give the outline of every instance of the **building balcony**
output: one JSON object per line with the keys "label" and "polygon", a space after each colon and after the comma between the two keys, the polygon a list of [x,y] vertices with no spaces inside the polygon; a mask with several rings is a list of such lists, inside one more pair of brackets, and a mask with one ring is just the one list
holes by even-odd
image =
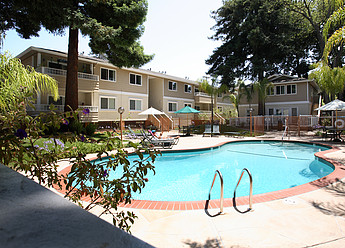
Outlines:
{"label": "building balcony", "polygon": [[[34,104],[34,106],[35,108],[28,107],[27,110],[30,111],[39,112],[43,112],[50,111],[50,105],[48,104]],[[81,109],[89,109],[89,112],[92,113],[98,113],[98,106],[91,106],[79,105],[78,107]],[[55,106],[57,112],[63,112],[64,110],[64,105],[54,105],[54,108]]]}
{"label": "building balcony", "polygon": [[205,97],[209,97],[210,99],[210,95],[206,94],[208,93],[200,92],[196,92],[195,91],[194,96],[201,97],[199,96]]}
{"label": "building balcony", "polygon": [[[58,69],[47,67],[40,67],[36,69],[39,72],[53,76],[66,76],[67,74],[67,70]],[[90,74],[86,73],[78,72],[78,79],[82,79],[94,81],[99,81],[99,76],[97,75]]]}

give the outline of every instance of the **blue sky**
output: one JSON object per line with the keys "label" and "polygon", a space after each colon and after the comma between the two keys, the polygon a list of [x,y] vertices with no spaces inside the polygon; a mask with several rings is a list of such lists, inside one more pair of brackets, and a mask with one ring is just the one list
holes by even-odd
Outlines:
{"label": "blue sky", "polygon": [[[141,68],[157,71],[166,71],[167,74],[195,80],[204,76],[209,67],[205,64],[205,60],[211,55],[213,50],[221,43],[207,39],[214,33],[210,29],[216,22],[210,17],[211,11],[216,10],[222,6],[222,0],[153,0],[148,0],[149,8],[146,22],[144,23],[145,29],[144,35],[139,39],[144,48],[146,54],[155,54],[154,59],[149,63]],[[34,46],[63,51],[67,52],[68,40],[68,36],[56,36],[44,30],[41,30],[39,37],[34,37],[28,40],[21,39],[14,30],[6,32],[3,50],[9,51],[14,57],[30,46]],[[88,37],[79,37],[79,52],[89,53],[88,41]]]}

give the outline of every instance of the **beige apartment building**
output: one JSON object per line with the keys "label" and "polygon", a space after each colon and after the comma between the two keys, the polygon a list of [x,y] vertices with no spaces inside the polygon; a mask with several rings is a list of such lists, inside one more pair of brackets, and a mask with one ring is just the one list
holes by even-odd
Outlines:
{"label": "beige apartment building", "polygon": [[[164,112],[171,119],[176,116],[175,111],[179,110],[187,105],[202,110],[210,110],[210,96],[205,94],[201,97],[197,89],[198,82],[168,75],[164,73],[154,72],[150,70],[131,68],[120,68],[113,65],[102,59],[88,56],[80,55],[78,69],[78,87],[79,91],[78,98],[80,108],[87,108],[91,111],[89,115],[83,117],[85,122],[113,122],[121,119],[117,109],[122,106],[125,110],[123,114],[123,120],[127,123],[147,120],[147,116],[139,115],[140,112],[152,107]],[[50,95],[37,95],[36,111],[47,111],[52,103],[57,107],[59,111],[63,111],[65,100],[65,90],[67,66],[67,54],[63,52],[35,47],[30,47],[17,56],[21,60],[24,65],[29,65],[33,67],[38,71],[49,75],[57,79],[60,97],[55,103]],[[232,106],[229,100],[224,100],[220,97],[215,108],[222,108],[225,106]]]}
{"label": "beige apartment building", "polygon": [[[265,115],[276,116],[282,115],[287,116],[312,115],[315,114],[314,109],[318,108],[319,100],[319,86],[312,80],[285,75],[275,74],[267,78],[274,85],[267,91],[267,98],[265,102]],[[254,116],[258,115],[258,97],[257,92],[254,92],[252,101],[248,102],[245,95],[242,97],[239,105],[239,117],[250,116],[250,110],[252,110],[252,115]]]}

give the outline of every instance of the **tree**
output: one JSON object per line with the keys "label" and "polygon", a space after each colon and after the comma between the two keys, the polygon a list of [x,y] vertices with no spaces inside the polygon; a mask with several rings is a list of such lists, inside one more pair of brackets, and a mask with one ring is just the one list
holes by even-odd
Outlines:
{"label": "tree", "polygon": [[216,74],[221,76],[221,83],[226,84],[232,88],[235,86],[235,79],[251,79],[257,81],[262,81],[267,74],[279,72],[283,70],[290,72],[295,71],[297,67],[306,69],[306,66],[300,66],[306,63],[310,42],[310,31],[305,28],[305,21],[287,10],[283,0],[274,1],[262,0],[229,0],[224,2],[223,6],[213,13],[213,17],[216,21],[216,25],[213,28],[215,33],[211,38],[215,40],[219,40],[224,41],[222,45],[216,49],[206,62],[211,67],[208,72],[210,74]]}
{"label": "tree", "polygon": [[317,42],[316,50],[314,50],[314,54],[318,60],[320,59],[323,53],[325,46],[325,40],[323,36],[323,28],[327,20],[331,15],[341,4],[339,0],[287,0],[286,3],[290,10],[296,13],[306,20],[310,24],[309,27],[312,28],[314,37],[315,37]]}
{"label": "tree", "polygon": [[344,88],[345,74],[345,68],[341,66],[343,63],[342,58],[344,35],[344,23],[345,19],[344,17],[345,11],[343,6],[345,1],[341,0],[335,2],[336,11],[334,11],[328,19],[324,26],[323,31],[323,36],[324,44],[323,55],[321,59],[318,63],[314,65],[315,69],[310,75],[310,78],[315,79],[322,91],[329,95],[330,99],[334,99],[336,95],[342,92]]}
{"label": "tree", "polygon": [[25,67],[18,58],[13,58],[6,54],[2,55],[1,53],[0,58],[0,113],[3,113],[19,106],[21,102],[23,102],[25,98],[29,96],[32,97],[36,94],[42,92],[49,92],[57,101],[58,95],[58,89],[57,82],[52,78],[45,74],[39,73],[29,66]]}
{"label": "tree", "polygon": [[221,85],[221,87],[217,81],[217,76],[213,76],[211,79],[212,84],[209,84],[206,78],[201,80],[199,80],[199,86],[201,90],[211,96],[211,137],[213,133],[213,128],[214,118],[213,120],[214,114],[214,99],[217,97],[218,93],[223,93],[227,91],[229,91],[228,90],[226,85]]}
{"label": "tree", "polygon": [[56,34],[62,34],[67,26],[69,30],[68,61],[67,66],[65,110],[69,110],[68,105],[74,110],[78,108],[78,36],[79,32],[90,37],[90,47],[93,54],[105,54],[108,60],[115,65],[121,67],[140,66],[151,60],[152,56],[144,55],[143,48],[137,41],[144,31],[142,24],[144,22],[147,11],[147,0],[99,0],[95,1],[87,0],[70,0],[36,1],[8,0],[10,1],[0,1],[0,31],[3,32],[10,29],[16,29],[19,34],[26,39],[32,36],[38,36],[39,30],[43,27]]}
{"label": "tree", "polygon": [[254,90],[258,92],[258,115],[265,115],[265,102],[267,98],[267,92],[268,88],[273,86],[274,85],[270,82],[265,78],[264,80],[258,81],[254,83]]}
{"label": "tree", "polygon": [[251,109],[251,104],[253,97],[254,92],[254,88],[253,84],[245,84],[245,82],[244,81],[240,81],[239,84],[239,90],[241,95],[245,95],[246,97],[246,99],[249,104],[249,109]]}

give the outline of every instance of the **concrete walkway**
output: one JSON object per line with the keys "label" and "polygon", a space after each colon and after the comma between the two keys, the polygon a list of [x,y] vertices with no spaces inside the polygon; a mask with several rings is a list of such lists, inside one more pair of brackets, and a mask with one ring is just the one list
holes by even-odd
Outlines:
{"label": "concrete walkway", "polygon": [[[204,210],[180,211],[146,210],[138,209],[126,209],[133,212],[139,217],[131,229],[133,235],[156,247],[290,247],[337,247],[341,248],[345,247],[345,184],[342,180],[334,184],[324,188],[297,196],[269,202],[254,204],[254,211],[242,214],[231,208],[224,208],[225,214],[215,217],[209,217]],[[172,149],[184,149],[208,147],[232,140],[236,138],[220,137],[211,137],[193,136],[191,137],[181,137],[179,143]],[[326,155],[341,162],[345,162],[344,145],[335,143],[340,150]],[[291,137],[290,140],[301,140],[328,143],[318,138],[309,135],[300,137]],[[258,138],[281,140],[281,133],[272,133]],[[216,214],[218,209],[211,209],[209,214]],[[239,206],[240,209],[245,210],[247,206]],[[103,216],[105,220],[111,222],[110,218]],[[99,209],[95,209],[95,214],[99,213]]]}

